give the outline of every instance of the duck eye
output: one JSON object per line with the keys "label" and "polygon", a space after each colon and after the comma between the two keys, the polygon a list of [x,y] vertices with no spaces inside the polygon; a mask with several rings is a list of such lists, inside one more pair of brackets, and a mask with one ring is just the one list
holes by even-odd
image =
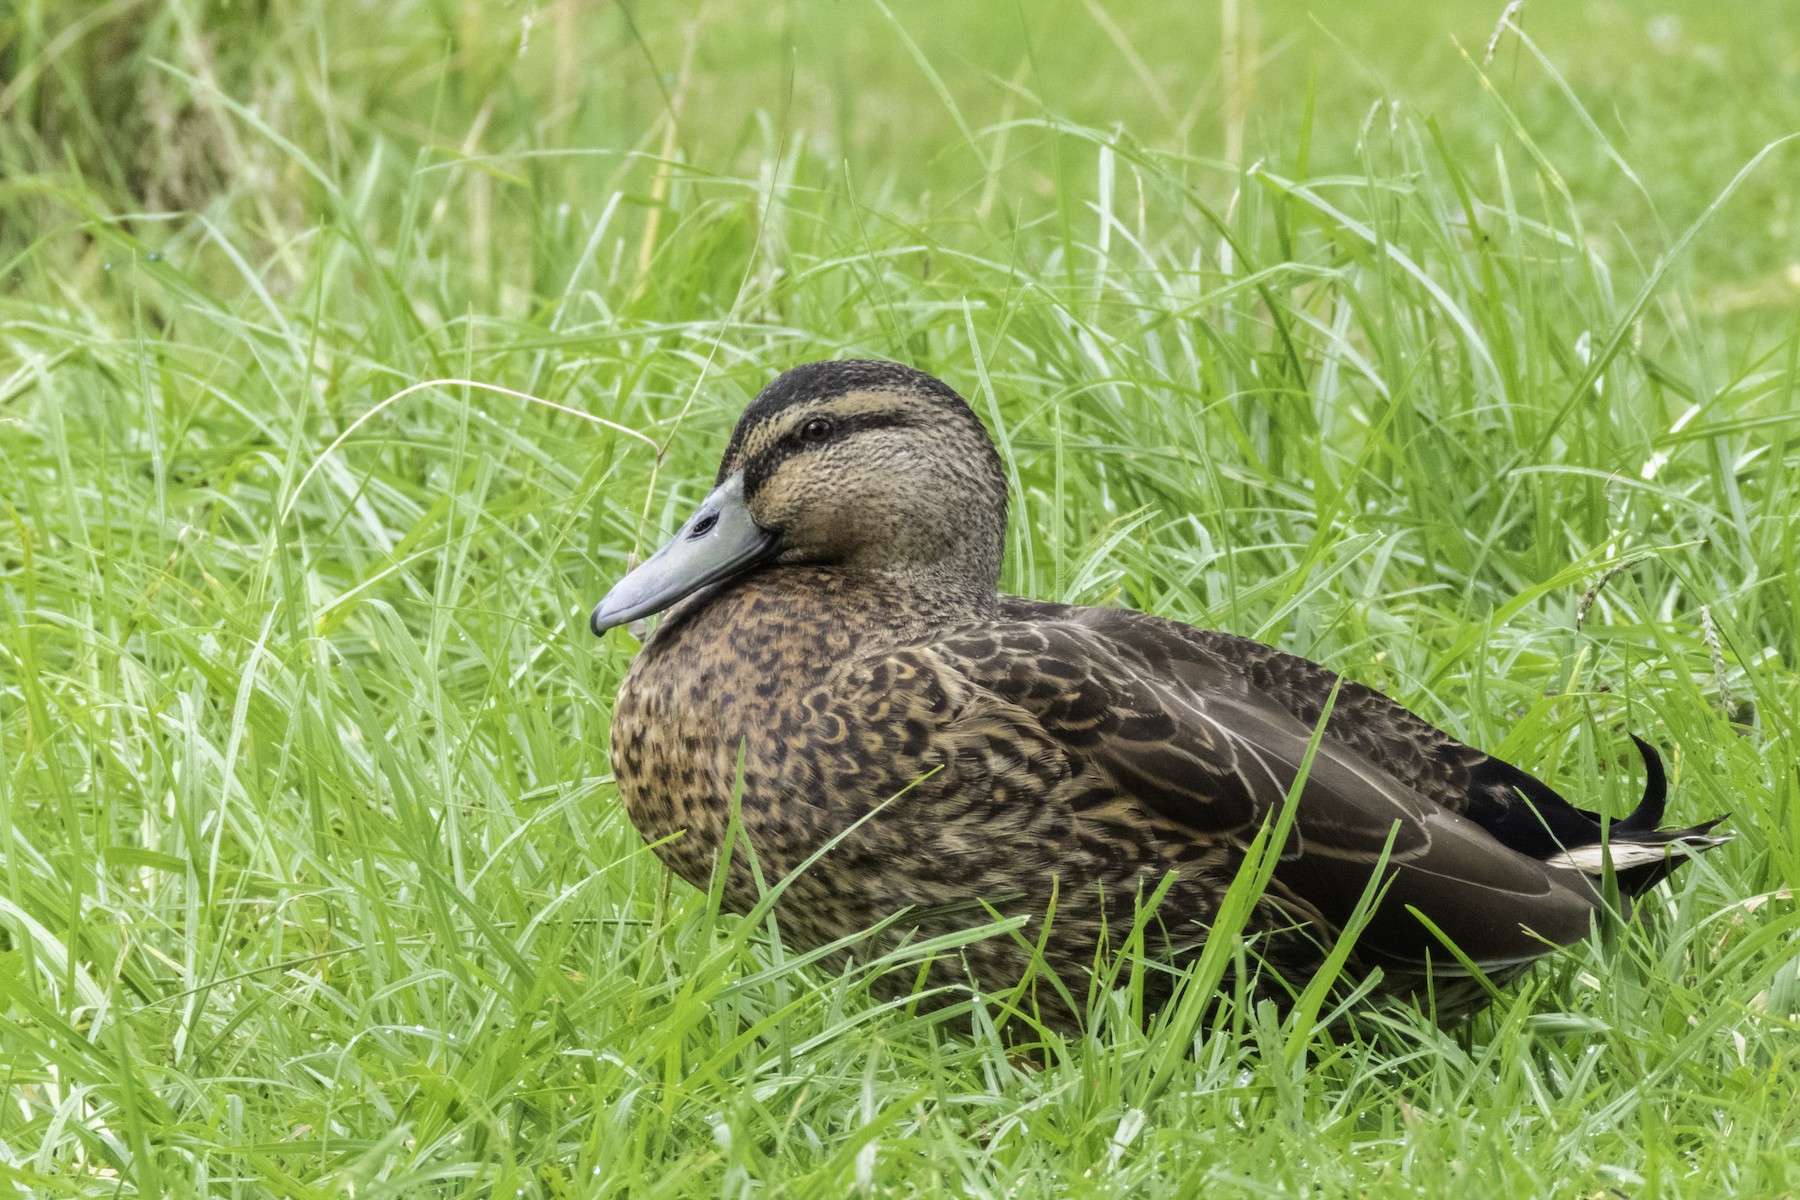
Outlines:
{"label": "duck eye", "polygon": [[821,442],[829,438],[834,430],[832,422],[824,417],[815,417],[806,421],[799,430],[801,438],[805,441],[815,443]]}

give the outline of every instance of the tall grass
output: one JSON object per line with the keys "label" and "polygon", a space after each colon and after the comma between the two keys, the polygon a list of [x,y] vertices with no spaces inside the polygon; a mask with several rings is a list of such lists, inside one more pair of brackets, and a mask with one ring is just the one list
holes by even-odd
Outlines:
{"label": "tall grass", "polygon": [[[747,1195],[1780,1194],[1800,1188],[1795,702],[1800,699],[1795,173],[1795,35],[1760,10],[1682,9],[1671,27],[1531,11],[1482,59],[1499,4],[1333,19],[1245,0],[1225,70],[1215,23],[1155,6],[1072,4],[1045,11],[804,3],[765,14],[575,4],[450,6],[25,0],[0,27],[0,1060],[0,1167],[20,1195]],[[981,998],[962,1029],[869,996],[865,972],[829,973],[665,874],[621,815],[606,764],[609,705],[632,647],[581,628],[591,602],[704,488],[736,412],[784,366],[841,354],[901,358],[950,380],[990,422],[1014,479],[1009,589],[1142,608],[1267,639],[1330,664],[1616,815],[1638,792],[1628,730],[1671,754],[1677,820],[1730,812],[1734,844],[1686,868],[1638,921],[1562,953],[1458,1031],[1394,1010],[1324,1027],[1237,1008],[1217,1028],[1184,1009],[1140,1029],[1129,984],[1095,995],[1096,1033],[1011,1057],[1005,996]]]}

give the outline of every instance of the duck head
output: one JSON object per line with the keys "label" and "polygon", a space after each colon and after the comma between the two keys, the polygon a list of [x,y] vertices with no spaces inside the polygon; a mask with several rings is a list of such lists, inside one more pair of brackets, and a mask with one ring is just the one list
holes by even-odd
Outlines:
{"label": "duck head", "polygon": [[760,393],[741,416],[723,456],[715,487],[669,541],[616,585],[592,612],[594,633],[664,610],[702,589],[775,565],[827,565],[897,590],[983,607],[994,602],[1006,535],[1006,486],[1002,464],[980,420],[956,392],[928,374],[891,362],[848,360],[804,365],[782,374]]}

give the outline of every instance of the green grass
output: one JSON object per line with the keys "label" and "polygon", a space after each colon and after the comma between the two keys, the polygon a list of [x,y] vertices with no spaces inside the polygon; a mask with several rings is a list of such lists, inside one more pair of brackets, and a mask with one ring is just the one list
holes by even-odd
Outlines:
{"label": "green grass", "polygon": [[[1031,5],[635,5],[21,0],[0,16],[0,1177],[28,1196],[1673,1195],[1775,1196],[1800,1190],[1800,782],[1793,714],[1800,699],[1800,142],[1800,37],[1783,3],[1532,6],[1483,62],[1500,3],[1326,5],[1243,0],[1234,55],[1222,53],[1218,11],[1100,0]],[[606,764],[609,704],[633,647],[587,636],[585,610],[704,488],[740,406],[786,365],[849,353],[905,359],[952,382],[990,422],[1016,480],[1008,587],[1036,596],[1135,606],[1269,640],[1329,663],[1616,815],[1639,787],[1628,729],[1669,753],[1677,821],[1729,811],[1736,842],[1686,869],[1638,922],[1561,953],[1456,1032],[1395,1011],[1324,1029],[1240,1009],[1188,1036],[1193,1010],[1140,1032],[1128,988],[1096,996],[1097,1034],[1013,1057],[1002,997],[976,1006],[971,1033],[869,997],[864,974],[829,975],[661,871],[621,814]]]}

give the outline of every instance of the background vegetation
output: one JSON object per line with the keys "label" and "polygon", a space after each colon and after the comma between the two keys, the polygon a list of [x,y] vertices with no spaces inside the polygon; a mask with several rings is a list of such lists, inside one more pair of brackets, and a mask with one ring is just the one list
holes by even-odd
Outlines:
{"label": "background vegetation", "polygon": [[[300,0],[14,0],[0,16],[0,1176],[29,1196],[1127,1195],[1779,1195],[1800,1189],[1795,702],[1800,695],[1800,212],[1800,32],[1785,1],[1545,4],[1474,3],[1056,0],[1041,4],[795,0],[779,5]],[[902,358],[952,381],[991,422],[1017,478],[1009,587],[1040,596],[1141,606],[1316,656],[1616,815],[1639,790],[1627,729],[1671,756],[1678,820],[1730,811],[1737,842],[1687,869],[1642,921],[1562,954],[1457,1032],[1393,1011],[1333,1029],[1232,1010],[1221,1028],[1133,1025],[1129,989],[1095,996],[1096,1034],[1009,1057],[995,997],[958,1033],[785,955],[767,930],[668,880],[621,816],[607,770],[608,704],[635,645],[586,635],[581,614],[702,489],[741,404],[784,366],[842,354]]]}

